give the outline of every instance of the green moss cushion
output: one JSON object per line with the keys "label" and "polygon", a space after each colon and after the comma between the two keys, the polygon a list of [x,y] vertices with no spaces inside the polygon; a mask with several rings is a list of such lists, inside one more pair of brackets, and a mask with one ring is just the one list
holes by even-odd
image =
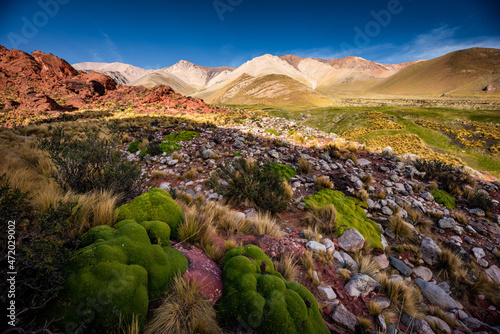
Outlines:
{"label": "green moss cushion", "polygon": [[122,205],[119,209],[118,221],[126,219],[132,219],[137,222],[140,223],[144,221],[159,221],[167,223],[170,226],[172,237],[177,237],[177,228],[184,218],[184,213],[182,209],[171,197],[169,193],[165,190],[157,188],[153,188],[148,192],[141,195],[131,201],[130,203]]}
{"label": "green moss cushion", "polygon": [[228,318],[237,320],[243,327],[253,329],[258,333],[330,333],[323,321],[315,298],[307,289],[300,284],[284,280],[280,274],[274,271],[274,266],[270,260],[258,246],[249,245],[232,249],[225,255],[223,271],[223,295],[219,305],[219,309],[222,315]]}
{"label": "green moss cushion", "polygon": [[435,190],[431,192],[431,193],[437,203],[443,204],[446,208],[450,209],[454,209],[455,207],[455,199],[445,191],[443,190]]}
{"label": "green moss cushion", "polygon": [[285,181],[288,181],[289,178],[294,177],[295,177],[296,173],[296,171],[293,167],[284,165],[279,163],[271,163],[272,168],[280,172],[281,174],[285,179]]}
{"label": "green moss cushion", "polygon": [[382,248],[381,239],[381,230],[373,220],[367,219],[366,214],[363,209],[359,206],[360,202],[358,199],[346,196],[341,192],[328,189],[322,189],[313,195],[305,198],[306,208],[311,209],[313,205],[317,207],[325,206],[333,203],[337,212],[336,235],[341,236],[347,230],[353,228],[363,235],[365,239],[370,241],[372,247]]}
{"label": "green moss cushion", "polygon": [[188,266],[188,262],[183,253],[164,245],[168,244],[170,228],[166,223],[158,221],[146,221],[139,224],[129,219],[117,223],[113,228],[107,225],[94,227],[82,236],[82,248],[75,252],[67,267],[68,277],[63,290],[63,299],[69,303],[64,308],[65,319],[69,322],[83,324],[85,329],[98,328],[113,329],[121,319],[129,322],[135,314],[141,326],[146,318],[149,301],[164,295],[172,278],[184,272]]}

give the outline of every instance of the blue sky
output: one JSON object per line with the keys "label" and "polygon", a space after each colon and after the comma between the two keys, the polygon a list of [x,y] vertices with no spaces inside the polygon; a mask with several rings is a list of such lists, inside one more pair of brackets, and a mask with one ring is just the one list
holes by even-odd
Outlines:
{"label": "blue sky", "polygon": [[29,52],[39,50],[57,55],[71,63],[87,61],[122,62],[149,69],[169,66],[182,59],[206,66],[238,66],[254,57],[269,53],[274,55],[291,54],[304,57],[333,58],[354,55],[382,63],[395,63],[437,57],[452,51],[476,46],[500,48],[500,0],[373,0],[369,1],[343,0],[320,1],[316,0],[299,1],[223,0],[153,0],[133,1],[31,0],[21,1],[7,0],[0,3],[0,45]]}

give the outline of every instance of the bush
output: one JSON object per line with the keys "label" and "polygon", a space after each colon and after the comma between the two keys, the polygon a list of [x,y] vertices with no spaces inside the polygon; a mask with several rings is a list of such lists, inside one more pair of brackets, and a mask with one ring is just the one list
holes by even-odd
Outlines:
{"label": "bush", "polygon": [[287,210],[291,196],[287,190],[281,172],[268,162],[262,164],[256,161],[246,160],[238,158],[224,164],[219,164],[218,168],[210,179],[209,184],[216,192],[228,198],[238,201],[248,200],[260,208],[272,213],[281,212]]}
{"label": "bush", "polygon": [[488,211],[493,207],[493,203],[486,192],[478,190],[479,189],[474,189],[473,191],[469,192],[467,192],[466,198],[470,201],[473,206],[483,209],[484,211]]}
{"label": "bush", "polygon": [[[75,203],[59,203],[56,210],[52,207],[45,211],[39,211],[32,207],[28,200],[27,194],[17,189],[13,189],[3,181],[3,176],[0,181],[0,211],[3,217],[2,222],[2,234],[7,232],[9,219],[16,222],[15,233],[17,243],[16,248],[16,265],[17,269],[16,288],[16,324],[26,330],[38,330],[53,319],[38,317],[51,303],[62,288],[66,275],[63,268],[76,244],[66,237],[70,233],[66,233],[70,227],[68,221],[72,214]],[[7,243],[2,242],[5,268],[10,260],[7,256]],[[3,306],[8,304],[7,292],[0,297]],[[2,236],[2,240],[7,240],[7,236]],[[56,314],[53,318],[59,317]]]}
{"label": "bush", "polygon": [[132,153],[135,153],[139,148],[139,146],[141,142],[140,141],[136,141],[132,143],[131,143],[128,148],[127,150]]}
{"label": "bush", "polygon": [[40,144],[43,149],[47,150],[57,170],[55,177],[59,185],[66,190],[72,190],[78,193],[85,193],[94,190],[108,190],[118,193],[130,193],[137,189],[141,172],[140,166],[133,162],[121,160],[121,153],[114,147],[114,141],[100,138],[98,132],[94,131],[86,132],[83,140],[74,139],[61,128],[56,128],[50,138],[41,139]]}
{"label": "bush", "polygon": [[445,190],[449,192],[455,191],[457,189],[461,189],[471,181],[468,175],[463,169],[462,167],[454,167],[446,164],[440,161],[436,161],[416,160],[414,166],[418,171],[426,173],[424,179],[428,181],[435,179],[440,183],[440,187]]}

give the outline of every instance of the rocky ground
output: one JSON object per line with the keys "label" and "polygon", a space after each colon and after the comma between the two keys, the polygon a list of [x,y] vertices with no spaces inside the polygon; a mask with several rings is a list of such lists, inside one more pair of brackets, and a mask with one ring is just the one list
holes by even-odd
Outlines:
{"label": "rocky ground", "polygon": [[[422,174],[415,169],[412,162],[403,160],[386,148],[383,153],[357,150],[357,162],[347,158],[347,149],[340,159],[333,159],[324,148],[327,143],[344,141],[333,134],[327,134],[283,119],[264,117],[225,127],[195,128],[201,137],[184,142],[175,159],[170,155],[139,158],[138,153],[127,153],[128,144],[124,144],[123,153],[128,159],[142,161],[143,171],[149,175],[155,170],[169,173],[161,179],[148,179],[149,185],[167,189],[173,187],[194,196],[201,194],[209,201],[223,201],[225,197],[204,184],[219,163],[242,157],[281,163],[298,169],[298,158],[305,158],[312,166],[312,172],[291,177],[288,181],[293,190],[292,206],[289,211],[279,215],[278,219],[283,231],[281,238],[244,237],[240,242],[257,244],[271,257],[276,258],[284,253],[295,252],[299,259],[307,249],[316,255],[312,279],[302,267],[298,281],[309,288],[323,307],[325,320],[340,331],[348,329],[355,332],[359,316],[370,318],[372,330],[393,333],[400,331],[418,333],[447,332],[478,332],[499,333],[500,315],[495,304],[481,293],[467,303],[456,299],[452,295],[453,288],[436,266],[442,249],[452,249],[463,258],[475,275],[485,272],[492,281],[500,283],[498,248],[500,241],[499,191],[500,183],[477,180],[476,187],[485,190],[493,200],[494,206],[488,214],[457,195],[457,206],[453,211],[436,202],[431,192],[431,182],[422,181]],[[429,314],[418,320],[402,313],[390,320],[394,323],[387,328],[383,313],[371,315],[366,306],[375,303],[383,310],[394,302],[378,281],[367,274],[359,273],[359,265],[354,258],[364,248],[364,238],[354,229],[340,237],[308,235],[302,220],[306,212],[304,198],[317,192],[315,179],[326,175],[334,184],[336,190],[354,196],[364,188],[368,194],[364,211],[383,230],[382,243],[385,250],[371,249],[370,255],[391,280],[403,282],[407,286],[417,287],[421,294],[419,301],[428,307],[434,306],[443,311],[448,322]],[[412,242],[403,241],[390,230],[388,222],[395,215],[400,216],[413,232]],[[421,231],[406,211],[417,211],[430,222],[430,231]],[[318,141],[312,146],[295,142],[288,131],[295,131],[306,136],[313,136]],[[238,203],[232,208],[248,218],[255,214],[255,208]],[[187,180],[181,176],[194,167],[199,171],[193,179]],[[372,175],[374,181],[366,186],[362,180],[365,175]],[[161,129],[154,134],[161,141],[163,133]],[[327,261],[319,260],[324,253],[330,254]],[[284,134],[276,137],[270,129]],[[411,251],[410,244],[416,247],[415,255]],[[343,267],[348,269],[345,274],[338,271]],[[378,196],[382,190],[386,195],[383,199]],[[141,133],[135,133],[137,139]]]}

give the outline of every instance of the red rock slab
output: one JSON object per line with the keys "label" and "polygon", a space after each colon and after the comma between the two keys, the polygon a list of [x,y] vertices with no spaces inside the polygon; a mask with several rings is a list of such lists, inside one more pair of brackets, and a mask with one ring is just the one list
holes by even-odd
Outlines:
{"label": "red rock slab", "polygon": [[199,284],[200,288],[200,292],[203,297],[209,300],[214,304],[221,298],[223,286],[222,279],[222,271],[218,265],[213,261],[201,250],[195,246],[186,244],[179,243],[171,247],[178,250],[184,254],[188,260],[189,266],[183,276]]}

